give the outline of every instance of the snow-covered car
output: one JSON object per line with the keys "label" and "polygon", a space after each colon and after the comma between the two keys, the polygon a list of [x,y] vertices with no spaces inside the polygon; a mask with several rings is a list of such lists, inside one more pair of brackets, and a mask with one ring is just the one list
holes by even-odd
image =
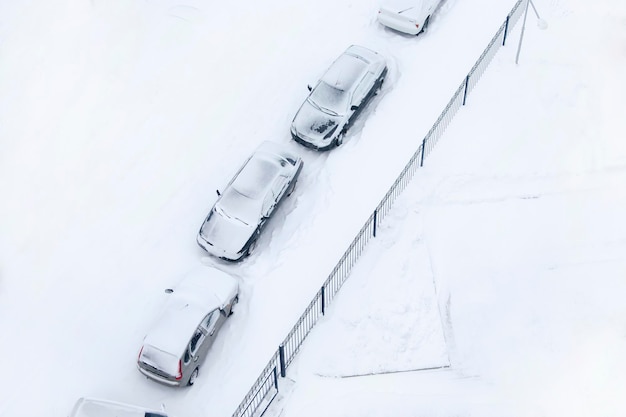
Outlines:
{"label": "snow-covered car", "polygon": [[122,417],[169,417],[164,411],[153,410],[133,405],[125,404],[113,401],[90,398],[80,398],[75,404],[69,417]]}
{"label": "snow-covered car", "polygon": [[233,307],[238,301],[239,288],[236,279],[226,273],[216,269],[203,266],[188,273],[170,293],[164,310],[144,339],[137,361],[138,370],[148,378],[169,386],[178,386],[193,385],[198,375],[199,369],[225,320],[233,313]]}
{"label": "snow-covered car", "polygon": [[386,59],[376,52],[362,46],[352,45],[334,61],[314,87],[309,87],[310,93],[296,114],[291,125],[291,135],[295,141],[307,147],[319,150],[326,150],[341,144],[348,129],[366,105],[376,94],[381,87],[387,73]]}
{"label": "snow-covered car", "polygon": [[413,35],[417,35],[425,31],[429,24],[431,16],[435,11],[441,2],[441,0],[389,0],[381,6],[378,13],[378,21],[383,25],[400,32]]}
{"label": "snow-covered car", "polygon": [[210,254],[226,260],[237,261],[251,253],[264,226],[282,200],[293,192],[303,166],[302,158],[285,147],[273,142],[263,142],[245,162],[221,194],[218,190],[218,199],[204,221],[197,236],[197,243]]}

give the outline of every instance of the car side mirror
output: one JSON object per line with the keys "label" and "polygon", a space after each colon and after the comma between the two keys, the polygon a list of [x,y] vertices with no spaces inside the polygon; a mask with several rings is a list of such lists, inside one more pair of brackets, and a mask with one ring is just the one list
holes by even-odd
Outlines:
{"label": "car side mirror", "polygon": [[220,313],[225,317],[227,317],[227,315],[224,309],[220,309]]}
{"label": "car side mirror", "polygon": [[307,85],[308,90],[311,91],[312,91],[312,87],[309,85]]}
{"label": "car side mirror", "polygon": [[358,109],[359,106],[356,105],[352,105],[350,109],[353,111]]}
{"label": "car side mirror", "polygon": [[216,194],[217,192],[218,197],[222,195],[221,194],[219,190],[220,189],[216,189]]}

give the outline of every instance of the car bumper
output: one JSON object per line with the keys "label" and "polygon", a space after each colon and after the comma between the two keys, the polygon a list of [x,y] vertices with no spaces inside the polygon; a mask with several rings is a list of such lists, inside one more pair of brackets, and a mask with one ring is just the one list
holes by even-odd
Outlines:
{"label": "car bumper", "polygon": [[141,367],[142,366],[137,365],[139,371],[145,376],[150,379],[162,384],[169,386],[173,386],[175,387],[180,386],[182,381],[178,380],[171,380],[160,376],[146,370]]}
{"label": "car bumper", "polygon": [[229,253],[225,251],[217,249],[215,246],[211,245],[207,242],[198,234],[196,241],[197,240],[198,245],[208,253],[218,258],[230,261],[240,261],[243,257],[243,252],[234,254],[233,253]]}
{"label": "car bumper", "polygon": [[398,15],[391,15],[384,13],[380,13],[378,16],[378,21],[383,25],[397,31],[412,35],[416,35],[420,32],[421,28],[416,27],[416,24]]}
{"label": "car bumper", "polygon": [[315,142],[303,139],[297,135],[292,132],[292,136],[293,140],[302,145],[308,148],[320,151],[326,151],[336,146],[334,140],[327,140],[320,143]]}

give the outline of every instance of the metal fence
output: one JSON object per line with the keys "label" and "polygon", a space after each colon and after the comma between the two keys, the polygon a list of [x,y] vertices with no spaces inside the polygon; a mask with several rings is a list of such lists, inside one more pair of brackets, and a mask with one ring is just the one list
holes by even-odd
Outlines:
{"label": "metal fence", "polygon": [[527,0],[518,0],[507,17],[467,75],[458,87],[444,109],[423,139],[421,144],[376,208],[367,220],[326,280],[272,357],[234,413],[232,417],[248,417],[261,415],[265,410],[278,391],[277,369],[282,377],[285,377],[287,368],[292,362],[307,336],[332,301],[347,278],[369,242],[376,235],[378,226],[387,215],[393,204],[409,183],[418,169],[423,166],[425,157],[428,156],[460,108],[466,104],[467,98],[501,46],[505,45],[508,33],[519,20],[523,12],[522,4]]}
{"label": "metal fence", "polygon": [[[250,417],[262,414],[278,392],[278,378],[277,374],[278,362],[278,352],[275,352],[272,357],[238,407],[233,414],[233,416],[242,417]],[[261,408],[264,404],[265,408]]]}
{"label": "metal fence", "polygon": [[319,318],[323,313],[324,306],[323,297],[323,290],[319,290],[316,294],[299,319],[296,324],[288,334],[279,347],[279,356],[281,367],[281,376],[285,376],[286,369],[294,358],[304,340]]}

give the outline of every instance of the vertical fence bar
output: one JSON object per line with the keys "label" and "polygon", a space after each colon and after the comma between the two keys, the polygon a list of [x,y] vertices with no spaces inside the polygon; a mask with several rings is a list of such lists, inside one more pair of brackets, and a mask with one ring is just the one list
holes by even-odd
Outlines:
{"label": "vertical fence bar", "polygon": [[279,347],[279,353],[280,371],[281,377],[285,378],[286,374],[285,357],[284,350],[284,346],[282,343]]}
{"label": "vertical fence bar", "polygon": [[322,315],[325,315],[325,288],[324,284],[321,288],[321,311]]}
{"label": "vertical fence bar", "polygon": [[373,216],[373,237],[376,237],[377,225],[377,211],[375,208]]}
{"label": "vertical fence bar", "polygon": [[277,391],[278,389],[278,383],[277,370],[275,366],[273,369],[274,385],[276,389]]}
{"label": "vertical fence bar", "polygon": [[503,39],[502,46],[505,46],[506,41],[508,33],[508,29],[509,25],[510,15],[507,15],[505,23],[505,26]]}
{"label": "vertical fence bar", "polygon": [[423,140],[422,146],[422,150],[420,163],[420,167],[422,167],[424,162],[424,158],[426,143],[428,135]]}
{"label": "vertical fence bar", "polygon": [[469,79],[469,73],[466,77],[465,82],[464,93],[462,105],[465,106],[466,102],[467,93],[468,89]]}

